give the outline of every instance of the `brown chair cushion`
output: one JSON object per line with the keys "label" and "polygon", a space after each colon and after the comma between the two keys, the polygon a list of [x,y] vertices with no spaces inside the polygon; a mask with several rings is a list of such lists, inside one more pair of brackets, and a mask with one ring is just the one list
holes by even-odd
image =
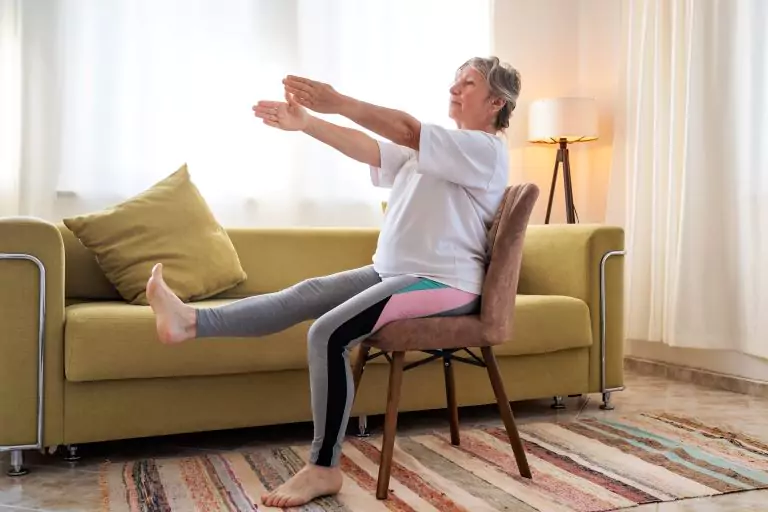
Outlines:
{"label": "brown chair cushion", "polygon": [[365,341],[365,344],[379,349],[386,352],[420,350],[428,350],[490,346],[489,342],[483,335],[483,326],[478,315],[465,315],[454,317],[444,317],[422,318],[395,321],[385,327],[378,333]]}

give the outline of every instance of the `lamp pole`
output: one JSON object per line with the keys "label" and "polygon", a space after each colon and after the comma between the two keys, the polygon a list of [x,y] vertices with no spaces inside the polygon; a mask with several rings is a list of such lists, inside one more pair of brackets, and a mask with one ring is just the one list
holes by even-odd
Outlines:
{"label": "lamp pole", "polygon": [[545,220],[545,224],[549,224],[559,168],[562,162],[563,167],[563,175],[566,213],[566,220],[568,224],[575,224],[576,220],[570,168],[569,153],[567,145],[567,139],[561,138],[559,141],[559,148],[557,152],[551,185],[548,202]]}

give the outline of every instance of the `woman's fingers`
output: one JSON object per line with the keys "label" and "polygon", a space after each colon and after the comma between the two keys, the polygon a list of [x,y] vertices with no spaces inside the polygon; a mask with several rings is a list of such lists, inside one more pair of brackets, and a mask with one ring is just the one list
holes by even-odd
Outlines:
{"label": "woman's fingers", "polygon": [[260,107],[267,108],[279,108],[280,105],[285,104],[282,102],[276,101],[260,100],[254,108]]}
{"label": "woman's fingers", "polygon": [[255,117],[263,119],[277,119],[278,115],[274,113],[266,112],[256,112],[254,113]]}
{"label": "woman's fingers", "polygon": [[297,101],[297,96],[286,89],[284,93],[285,95],[286,100],[289,106],[298,106],[299,104]]}
{"label": "woman's fingers", "polygon": [[277,115],[279,112],[281,106],[286,104],[285,103],[275,102],[259,102],[258,104],[252,107],[254,114],[258,117],[264,117],[270,115]]}
{"label": "woman's fingers", "polygon": [[289,88],[299,94],[307,95],[312,94],[317,90],[315,87],[309,86],[305,84],[292,82],[284,79],[283,83],[284,87]]}
{"label": "woman's fingers", "polygon": [[317,88],[319,84],[318,82],[304,78],[292,75],[288,75],[283,81],[284,85],[290,86],[297,89],[307,92],[311,92]]}
{"label": "woman's fingers", "polygon": [[280,106],[270,107],[257,106],[253,108],[254,112],[269,113],[274,113],[280,110]]}
{"label": "woman's fingers", "polygon": [[312,94],[306,91],[306,90],[294,87],[288,84],[285,84],[284,87],[285,91],[286,91],[293,95],[297,97],[308,97]]}
{"label": "woman's fingers", "polygon": [[314,103],[314,99],[313,97],[295,89],[286,86],[286,93],[291,95],[294,101],[299,104],[306,107],[311,107]]}
{"label": "woman's fingers", "polygon": [[279,125],[280,121],[278,117],[276,116],[270,116],[272,115],[268,116],[260,117],[265,124],[272,123],[276,124],[274,125]]}
{"label": "woman's fingers", "polygon": [[317,101],[317,96],[313,94],[309,94],[300,90],[291,87],[286,85],[285,88],[286,92],[290,93],[293,97],[296,102],[303,106],[311,108]]}

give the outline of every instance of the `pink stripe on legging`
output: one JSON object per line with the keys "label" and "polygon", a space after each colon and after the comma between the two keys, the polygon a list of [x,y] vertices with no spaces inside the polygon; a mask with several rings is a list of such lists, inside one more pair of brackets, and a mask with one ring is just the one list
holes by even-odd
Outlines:
{"label": "pink stripe on legging", "polygon": [[453,288],[443,288],[439,289],[419,290],[396,294],[391,297],[384,308],[373,330],[375,332],[383,326],[393,321],[412,318],[428,317],[464,306],[477,299],[477,295]]}

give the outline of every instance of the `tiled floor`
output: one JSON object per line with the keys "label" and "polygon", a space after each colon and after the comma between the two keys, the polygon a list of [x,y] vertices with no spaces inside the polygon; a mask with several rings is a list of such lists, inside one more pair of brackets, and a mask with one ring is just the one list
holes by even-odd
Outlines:
{"label": "tiled floor", "polygon": [[[210,450],[229,450],[244,446],[277,441],[306,440],[311,437],[311,425],[298,425],[289,427],[256,429],[180,436],[115,443],[106,443],[82,448],[83,460],[73,467],[56,456],[28,455],[27,460],[33,472],[18,480],[4,476],[8,466],[7,453],[0,456],[0,512],[27,510],[50,511],[80,511],[99,510],[98,468],[101,461],[178,455]],[[599,410],[599,396],[566,399],[567,410],[555,411],[549,407],[551,401],[538,401],[515,404],[516,417],[520,423],[536,421],[566,421],[585,415],[610,415],[646,411],[666,411],[685,414],[768,440],[768,399],[707,388],[698,385],[627,372],[627,390],[614,395],[615,412]],[[672,511],[768,511],[768,489],[715,497],[636,507],[631,512]],[[445,424],[443,415],[436,413],[403,414],[399,423],[399,430],[413,432]],[[484,407],[462,410],[462,423],[466,425],[499,421],[495,408]],[[381,420],[375,417],[370,424],[373,429],[379,428]]]}

